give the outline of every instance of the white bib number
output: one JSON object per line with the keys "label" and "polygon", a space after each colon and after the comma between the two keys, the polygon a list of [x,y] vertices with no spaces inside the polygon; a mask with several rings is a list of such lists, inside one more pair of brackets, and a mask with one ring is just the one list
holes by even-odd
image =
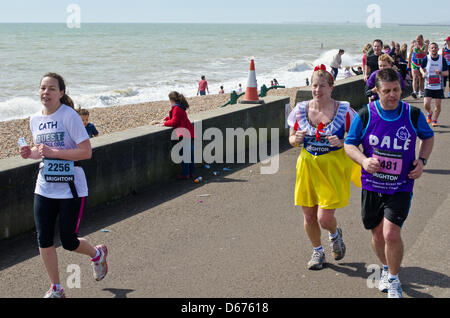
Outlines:
{"label": "white bib number", "polygon": [[74,181],[74,162],[72,161],[53,159],[44,159],[44,175],[46,182],[57,183],[65,183]]}

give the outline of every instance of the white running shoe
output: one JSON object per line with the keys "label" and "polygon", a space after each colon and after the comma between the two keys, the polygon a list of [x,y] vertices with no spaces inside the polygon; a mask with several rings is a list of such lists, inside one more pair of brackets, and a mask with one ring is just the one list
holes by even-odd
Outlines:
{"label": "white running shoe", "polygon": [[313,251],[313,253],[307,267],[310,270],[319,270],[323,268],[325,261],[325,255],[323,252]]}
{"label": "white running shoe", "polygon": [[381,276],[379,282],[379,287],[378,287],[381,292],[386,293],[388,292],[389,286],[388,271],[383,269],[381,273]]}
{"label": "white running shoe", "polygon": [[346,251],[346,247],[343,241],[343,237],[341,228],[337,228],[337,231],[338,235],[335,239],[331,239],[332,254],[335,260],[342,260],[345,255]]}
{"label": "white running shoe", "polygon": [[95,247],[100,253],[100,254],[97,258],[91,259],[92,263],[93,271],[93,275],[95,279],[95,280],[99,281],[103,279],[106,275],[108,271],[107,261],[106,260],[108,252],[107,247],[104,245],[99,245]]}
{"label": "white running shoe", "polygon": [[403,298],[402,295],[402,291],[401,284],[399,280],[400,279],[396,279],[392,281],[389,281],[388,298]]}

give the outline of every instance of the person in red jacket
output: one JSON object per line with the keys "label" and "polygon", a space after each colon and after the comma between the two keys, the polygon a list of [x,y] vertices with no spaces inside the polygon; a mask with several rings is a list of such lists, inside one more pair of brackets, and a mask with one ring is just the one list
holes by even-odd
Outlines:
{"label": "person in red jacket", "polygon": [[[189,179],[193,178],[194,172],[194,143],[193,139],[195,136],[194,132],[194,128],[192,124],[189,120],[186,111],[190,107],[187,101],[183,95],[175,91],[173,91],[168,95],[171,106],[171,109],[169,113],[169,116],[165,118],[164,126],[172,127],[175,128],[178,137],[180,141],[184,138],[188,138],[192,139],[190,144],[191,152],[191,157],[189,162],[182,161],[181,166],[181,173],[178,177],[178,179]],[[183,156],[182,149],[180,155]]]}

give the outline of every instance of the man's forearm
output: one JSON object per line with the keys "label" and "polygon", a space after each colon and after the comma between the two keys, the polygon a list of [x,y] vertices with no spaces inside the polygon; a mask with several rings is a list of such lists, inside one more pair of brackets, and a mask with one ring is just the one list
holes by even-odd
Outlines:
{"label": "man's forearm", "polygon": [[434,136],[430,138],[425,140],[421,140],[419,150],[419,157],[427,159],[430,157],[433,148],[434,142]]}

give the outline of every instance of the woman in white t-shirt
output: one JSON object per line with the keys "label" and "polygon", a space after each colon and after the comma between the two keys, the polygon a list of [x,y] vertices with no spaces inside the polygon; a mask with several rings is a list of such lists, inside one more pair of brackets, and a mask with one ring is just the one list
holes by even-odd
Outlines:
{"label": "woman in white t-shirt", "polygon": [[67,94],[64,80],[60,75],[53,73],[47,73],[41,80],[39,93],[43,108],[29,119],[35,147],[26,146],[20,147],[20,155],[25,159],[42,159],[36,184],[34,200],[34,213],[40,253],[48,273],[51,282],[51,286],[44,298],[65,298],[64,291],[60,285],[56,248],[53,243],[55,222],[58,214],[60,218],[59,222],[61,242],[64,249],[90,256],[94,272],[94,279],[99,280],[104,278],[107,272],[107,248],[103,245],[93,246],[84,239],[77,237],[78,230],[88,193],[86,178],[83,169],[75,163],[80,160],[91,159],[92,151],[88,135],[80,117],[73,108],[73,102]]}

